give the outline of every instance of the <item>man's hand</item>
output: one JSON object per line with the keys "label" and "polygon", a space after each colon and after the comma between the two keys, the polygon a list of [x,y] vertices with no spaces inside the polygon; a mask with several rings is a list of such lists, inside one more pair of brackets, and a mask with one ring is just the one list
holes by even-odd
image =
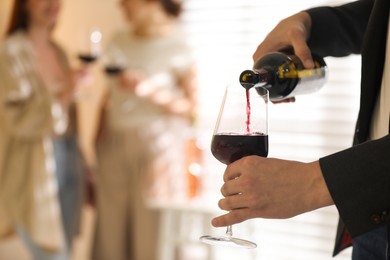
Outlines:
{"label": "man's hand", "polygon": [[247,156],[227,166],[224,176],[224,184],[221,189],[221,193],[225,197],[218,202],[221,209],[229,211],[227,214],[217,217],[212,220],[212,225],[218,227],[236,224],[251,218],[288,218],[322,207],[332,205],[333,201],[325,183],[318,161],[310,163],[306,163],[254,156]]}
{"label": "man's hand", "polygon": [[311,25],[311,18],[309,14],[305,12],[300,12],[289,17],[284,19],[272,30],[258,47],[256,51],[253,55],[254,62],[264,55],[269,52],[276,51],[292,47],[294,49],[294,53],[298,56],[303,63],[306,68],[313,68],[314,64],[312,59],[311,52],[306,42],[310,35]]}
{"label": "man's hand", "polygon": [[[309,38],[311,26],[311,18],[309,14],[305,12],[300,12],[284,19],[280,22],[277,25],[267,36],[259,46],[253,55],[254,63],[265,54],[274,51],[278,51],[293,47],[294,52],[303,63],[304,67],[309,69],[314,67],[310,49],[307,45],[306,40]],[[278,101],[272,101],[272,103],[286,103],[295,102],[295,97],[293,97]]]}

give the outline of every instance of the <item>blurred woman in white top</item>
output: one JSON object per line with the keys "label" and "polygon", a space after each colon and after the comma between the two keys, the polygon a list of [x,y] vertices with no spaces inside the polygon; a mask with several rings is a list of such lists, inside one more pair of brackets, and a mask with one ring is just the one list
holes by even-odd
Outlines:
{"label": "blurred woman in white top", "polygon": [[174,0],[122,0],[121,5],[128,22],[129,28],[114,35],[107,49],[106,66],[117,66],[121,72],[115,75],[111,74],[107,75],[109,88],[103,116],[102,125],[97,144],[97,226],[92,258],[96,260],[110,259],[123,260],[152,260],[157,258],[156,250],[158,234],[158,212],[147,207],[146,199],[174,199],[180,197],[183,188],[181,179],[184,174],[184,142],[195,112],[196,94],[196,71],[192,53],[185,36],[180,30],[179,19],[182,9],[181,2]]}

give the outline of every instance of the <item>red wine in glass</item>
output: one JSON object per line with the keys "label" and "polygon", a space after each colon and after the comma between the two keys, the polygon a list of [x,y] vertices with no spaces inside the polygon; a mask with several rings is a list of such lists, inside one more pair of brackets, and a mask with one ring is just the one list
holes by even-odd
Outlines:
{"label": "red wine in glass", "polygon": [[79,61],[80,59],[83,63],[90,64],[96,61],[98,57],[97,55],[89,54],[82,54],[82,53],[78,55]]}
{"label": "red wine in glass", "polygon": [[233,133],[220,133],[213,135],[211,146],[211,151],[214,157],[221,162],[225,164],[229,164],[246,156],[253,155],[267,157],[268,153],[268,135],[258,132],[245,134]]}
{"label": "red wine in glass", "polygon": [[86,33],[81,39],[81,44],[80,49],[78,53],[78,58],[82,63],[87,64],[91,64],[95,62],[98,58],[101,52],[101,45],[102,35],[101,31],[97,28],[89,28],[85,33],[83,29],[82,31],[83,34]]}
{"label": "red wine in glass", "polygon": [[113,76],[117,75],[123,71],[123,68],[119,66],[111,65],[107,65],[104,70],[105,70],[105,73],[110,76]]}

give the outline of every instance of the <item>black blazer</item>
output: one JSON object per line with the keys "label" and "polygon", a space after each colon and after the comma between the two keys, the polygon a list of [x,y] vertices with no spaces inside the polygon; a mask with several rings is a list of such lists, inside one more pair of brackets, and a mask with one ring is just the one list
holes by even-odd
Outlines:
{"label": "black blazer", "polygon": [[380,226],[390,224],[390,134],[378,140],[366,142],[369,136],[371,119],[373,111],[380,89],[385,58],[387,31],[389,16],[389,0],[361,0],[337,7],[321,7],[308,10],[312,20],[312,30],[308,43],[313,52],[323,56],[334,56],[339,57],[351,54],[362,54],[361,93],[360,106],[353,147],[335,154],[330,155],[320,159],[320,165],[326,182],[341,218],[338,229],[334,254],[336,254],[341,250],[340,246],[343,242],[345,226],[352,237],[356,237]]}

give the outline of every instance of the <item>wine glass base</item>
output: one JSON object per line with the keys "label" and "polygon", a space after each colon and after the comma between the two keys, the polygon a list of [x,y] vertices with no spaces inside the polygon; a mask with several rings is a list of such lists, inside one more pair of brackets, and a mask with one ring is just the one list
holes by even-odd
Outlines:
{"label": "wine glass base", "polygon": [[252,249],[256,248],[257,246],[256,244],[250,241],[238,238],[225,236],[211,236],[208,235],[200,237],[200,241],[207,244],[234,247]]}

